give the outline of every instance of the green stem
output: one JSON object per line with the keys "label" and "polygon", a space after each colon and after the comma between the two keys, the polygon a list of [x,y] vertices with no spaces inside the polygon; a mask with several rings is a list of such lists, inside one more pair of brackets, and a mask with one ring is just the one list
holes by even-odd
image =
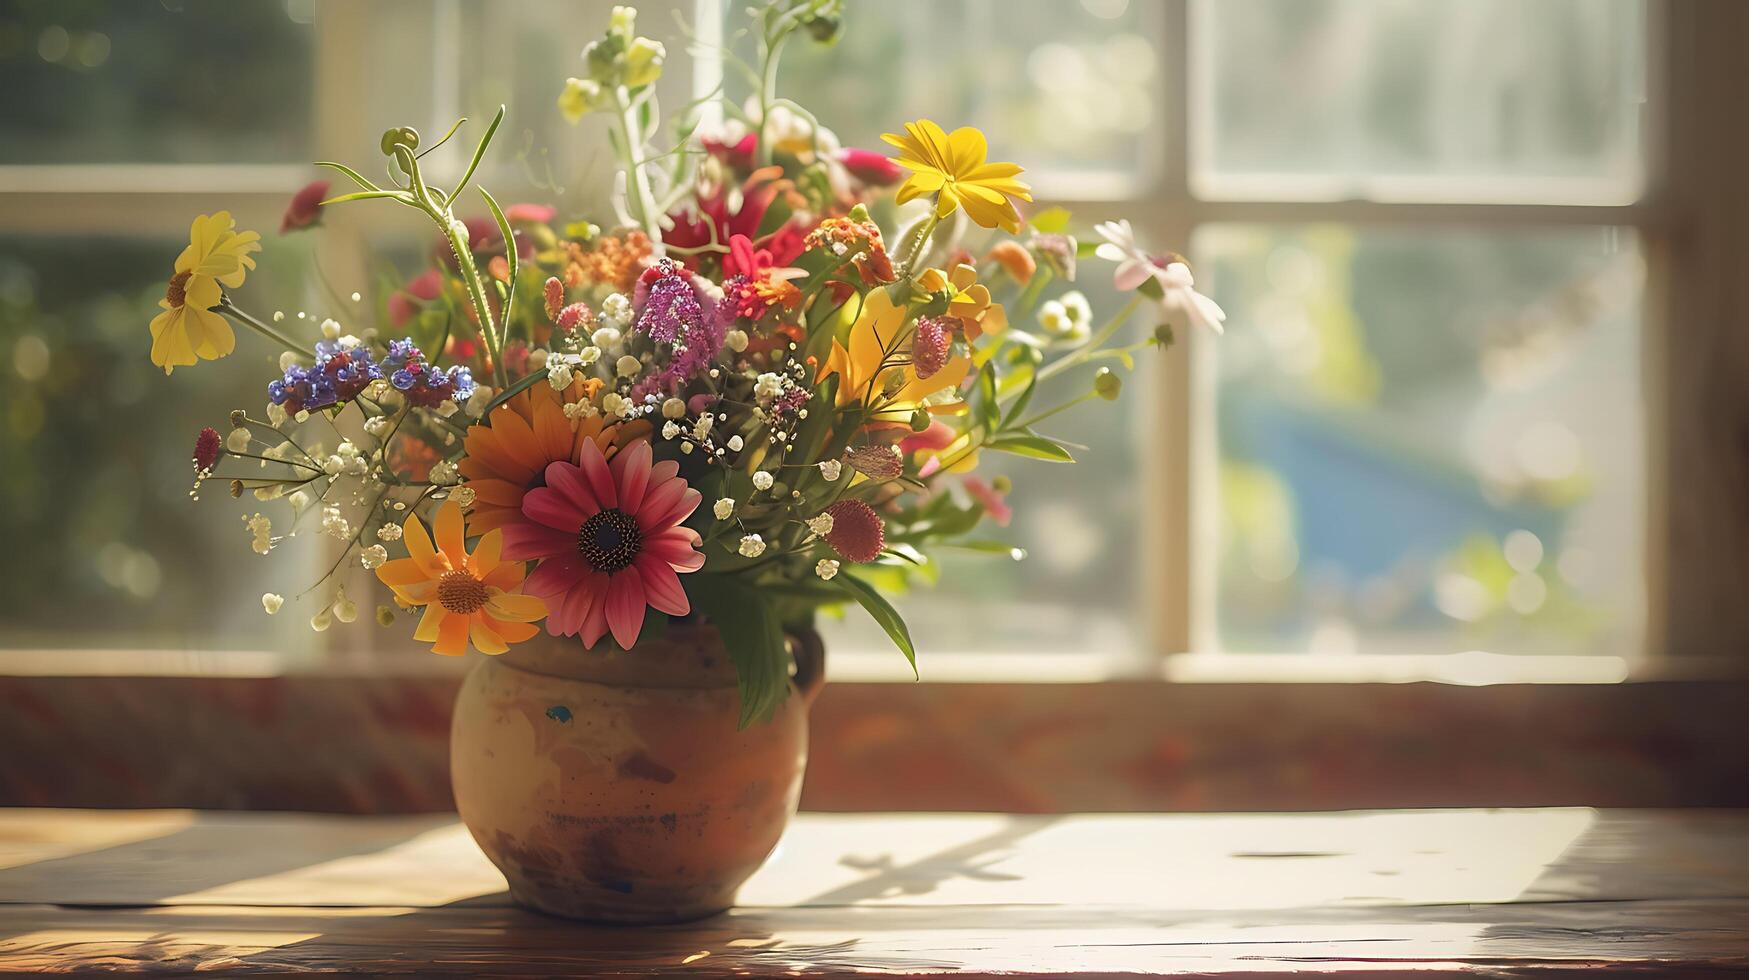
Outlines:
{"label": "green stem", "polygon": [[902,264],[905,275],[914,277],[916,271],[914,267],[926,254],[927,244],[941,221],[938,210],[932,206],[932,210],[908,251]]}
{"label": "green stem", "polygon": [[1031,282],[1024,288],[1012,305],[1014,319],[1023,318],[1030,313],[1043,289],[1054,276],[1049,268],[1041,266],[1037,269]]}
{"label": "green stem", "polygon": [[761,167],[770,165],[774,158],[773,148],[767,134],[771,110],[776,100],[775,95],[778,67],[782,50],[789,37],[789,30],[782,30],[768,42],[762,73],[760,92],[760,102],[761,114],[756,148],[758,163]]}
{"label": "green stem", "polygon": [[[426,199],[426,212],[445,229],[446,237],[458,262],[458,268],[479,320],[479,334],[492,362],[495,380],[501,389],[509,384],[501,353],[501,345],[493,320],[490,304],[466,235],[465,227],[459,224],[447,206],[440,209]],[[512,241],[507,247],[516,247]]]}
{"label": "green stem", "polygon": [[653,243],[661,243],[661,234],[654,194],[639,154],[645,138],[625,88],[621,86],[615,90],[615,100],[619,110],[624,139],[624,165],[628,183],[628,192],[632,195],[637,218]]}
{"label": "green stem", "polygon": [[1043,381],[1071,368],[1087,362],[1107,340],[1118,331],[1140,305],[1142,298],[1139,294],[1133,296],[1127,304],[1085,344],[1080,348],[1041,369],[1036,376],[1039,381]]}
{"label": "green stem", "polygon": [[310,354],[312,349],[306,345],[301,345],[269,325],[235,306],[227,295],[222,295],[219,306],[215,308],[218,312],[252,328],[265,337],[284,346],[293,353]]}
{"label": "green stem", "polygon": [[1098,396],[1096,391],[1089,391],[1057,406],[1040,412],[1007,428],[1027,429],[1035,424],[1092,399]]}

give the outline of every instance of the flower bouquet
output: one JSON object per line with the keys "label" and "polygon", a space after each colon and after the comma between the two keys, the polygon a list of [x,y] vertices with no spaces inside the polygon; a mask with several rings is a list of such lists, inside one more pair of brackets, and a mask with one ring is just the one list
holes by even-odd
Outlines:
{"label": "flower bouquet", "polygon": [[[1182,257],[1144,252],[1126,221],[1098,225],[1099,245],[1075,238],[1061,208],[1022,214],[1032,197],[1018,164],[989,161],[983,133],[918,119],[885,136],[892,155],[844,146],[805,109],[775,91],[777,57],[791,39],[836,40],[841,0],[772,0],[749,13],[761,64],[743,66],[758,83],[742,104],[720,95],[691,106],[665,135],[653,93],[667,52],[636,32],[634,11],[621,7],[557,99],[565,116],[608,115],[619,175],[601,213],[567,213],[537,203],[503,207],[473,179],[506,115],[501,107],[458,175],[431,174],[421,161],[462,126],[431,143],[410,127],[383,133],[386,182],[340,163],[322,163],[351,187],[316,182],[294,197],[281,233],[312,227],[331,207],[404,206],[428,217],[440,238],[428,267],[367,305],[287,318],[247,313],[231,294],[255,268],[260,236],[237,229],[226,212],[196,218],[152,327],[151,360],[168,371],[233,353],[235,324],[279,348],[279,373],[264,381],[265,409],[232,411],[227,435],[203,429],[193,455],[197,489],[212,479],[284,510],[246,518],[255,551],[267,553],[288,536],[319,533],[336,542],[313,628],[357,619],[358,603],[337,584],[341,569],[362,564],[388,588],[374,618],[384,626],[414,618],[412,637],[441,655],[501,654],[543,631],[585,649],[637,650],[683,619],[711,624],[734,666],[742,728],[772,716],[792,689],[786,638],[826,606],[861,606],[916,667],[912,634],[869,573],[921,570],[933,547],[956,543],[1007,556],[1011,548],[970,536],[986,517],[1006,518],[1006,480],[980,481],[973,473],[988,452],[1069,464],[1070,449],[1039,426],[1086,399],[1116,400],[1135,350],[1172,342],[1171,324],[1220,329],[1221,310],[1197,292]],[[1128,302],[1100,325],[1074,283],[1093,258],[1109,260]],[[1085,370],[1083,391],[1062,405],[1034,403],[1041,381]],[[1139,312],[1158,328],[1131,344],[1119,332]]]}

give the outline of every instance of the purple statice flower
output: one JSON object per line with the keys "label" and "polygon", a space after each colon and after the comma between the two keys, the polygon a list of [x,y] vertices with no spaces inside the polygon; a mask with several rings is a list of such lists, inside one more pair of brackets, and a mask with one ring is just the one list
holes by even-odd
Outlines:
{"label": "purple statice flower", "polygon": [[734,309],[726,303],[711,306],[697,323],[682,332],[673,342],[667,363],[658,370],[647,375],[632,388],[631,397],[640,402],[645,396],[658,393],[674,394],[689,380],[706,372],[722,350],[728,330],[735,317]]}
{"label": "purple statice flower", "polygon": [[720,302],[712,286],[669,259],[662,259],[642,273],[633,292],[633,327],[659,345],[668,345],[666,362],[634,386],[631,395],[635,402],[658,392],[672,394],[692,378],[704,372],[721,351],[730,322],[735,318],[732,304]]}
{"label": "purple statice flower", "polygon": [[343,348],[336,342],[317,342],[315,362],[311,367],[293,365],[286,369],[282,377],[269,383],[268,392],[271,401],[292,413],[344,404],[357,396],[369,384],[382,376],[381,369],[374,361],[369,349],[361,345]]}
{"label": "purple statice flower", "polygon": [[466,400],[477,386],[467,366],[455,366],[445,369],[429,364],[423,352],[408,338],[389,341],[387,354],[383,360],[382,369],[388,371],[388,382],[415,406],[434,407],[446,400]]}
{"label": "purple statice flower", "polygon": [[659,343],[674,343],[683,333],[687,333],[703,322],[704,313],[693,285],[683,274],[658,277],[650,284],[646,300],[634,323],[634,327]]}

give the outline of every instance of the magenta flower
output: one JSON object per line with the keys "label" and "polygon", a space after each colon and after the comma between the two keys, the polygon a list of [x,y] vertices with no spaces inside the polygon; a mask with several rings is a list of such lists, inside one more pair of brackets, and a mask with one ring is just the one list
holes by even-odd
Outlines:
{"label": "magenta flower", "polygon": [[904,171],[883,153],[859,148],[845,147],[838,152],[838,160],[851,174],[866,184],[883,187],[898,183],[904,176]]}
{"label": "magenta flower", "polygon": [[527,491],[521,507],[525,522],[504,527],[503,557],[510,560],[541,560],[525,582],[524,591],[547,601],[547,630],[554,635],[579,635],[588,649],[610,630],[621,648],[630,649],[638,639],[647,606],[676,617],[690,612],[690,603],[676,573],[696,572],[705,562],[698,533],[680,524],[697,508],[701,495],[678,476],[679,464],[671,460],[652,465],[652,450],[645,440],[619,450],[610,464],[593,440],[584,440],[579,466],[561,460],[546,465],[544,486]]}
{"label": "magenta flower", "polygon": [[283,215],[280,230],[281,234],[314,226],[319,220],[321,202],[327,197],[330,186],[330,181],[320,179],[310,182],[292,196]]}
{"label": "magenta flower", "polygon": [[442,278],[436,269],[430,269],[410,280],[390,295],[387,301],[387,313],[392,324],[398,329],[418,313],[422,303],[434,300],[440,295]]}

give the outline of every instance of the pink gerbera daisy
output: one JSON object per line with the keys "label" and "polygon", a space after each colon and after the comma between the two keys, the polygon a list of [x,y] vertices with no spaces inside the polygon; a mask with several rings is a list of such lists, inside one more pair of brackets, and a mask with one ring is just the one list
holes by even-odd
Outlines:
{"label": "pink gerbera daisy", "polygon": [[610,464],[595,443],[586,440],[576,465],[561,460],[546,465],[544,486],[527,491],[521,504],[525,522],[504,527],[504,558],[541,561],[525,582],[524,592],[544,598],[548,607],[547,628],[552,635],[579,635],[588,649],[610,630],[620,647],[630,649],[638,639],[647,606],[675,616],[688,614],[691,605],[676,573],[697,571],[705,562],[699,534],[681,524],[699,504],[701,495],[678,476],[678,462],[654,463],[648,441],[640,441],[620,450]]}

